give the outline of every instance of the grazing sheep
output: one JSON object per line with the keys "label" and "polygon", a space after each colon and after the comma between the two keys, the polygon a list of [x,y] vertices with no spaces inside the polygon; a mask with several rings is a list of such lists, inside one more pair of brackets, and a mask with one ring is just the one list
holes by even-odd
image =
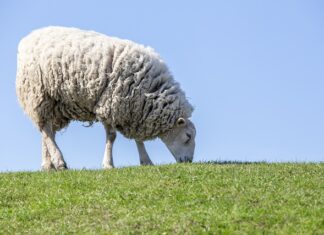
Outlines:
{"label": "grazing sheep", "polygon": [[106,131],[106,144],[103,165],[105,169],[113,168],[112,147],[118,131],[128,138],[135,139],[142,165],[148,165],[152,163],[145,149],[143,141],[159,137],[167,146],[175,158],[177,162],[192,161],[195,147],[195,127],[189,119],[193,109],[186,99],[184,92],[180,89],[179,84],[175,82],[166,65],[154,50],[127,40],[110,37],[96,32],[64,27],[49,27],[36,30],[21,40],[18,50],[18,59],[16,89],[19,102],[25,112],[38,127],[42,135],[42,170],[67,168],[61,152],[55,141],[55,133],[68,125],[71,120],[94,122],[102,122]]}

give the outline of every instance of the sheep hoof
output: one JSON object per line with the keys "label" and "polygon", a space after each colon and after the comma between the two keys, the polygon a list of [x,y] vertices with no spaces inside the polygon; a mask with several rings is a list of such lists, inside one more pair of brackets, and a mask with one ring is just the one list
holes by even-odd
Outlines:
{"label": "sheep hoof", "polygon": [[56,170],[55,169],[54,165],[50,162],[49,163],[43,164],[41,168],[41,171],[47,172],[52,170]]}
{"label": "sheep hoof", "polygon": [[139,163],[143,166],[150,166],[155,165],[150,161],[148,162],[141,162]]}
{"label": "sheep hoof", "polygon": [[114,168],[114,166],[112,165],[103,165],[103,169],[105,170],[109,170]]}
{"label": "sheep hoof", "polygon": [[68,169],[65,163],[61,163],[63,164],[59,164],[56,168],[56,170],[60,171],[63,170],[67,170]]}

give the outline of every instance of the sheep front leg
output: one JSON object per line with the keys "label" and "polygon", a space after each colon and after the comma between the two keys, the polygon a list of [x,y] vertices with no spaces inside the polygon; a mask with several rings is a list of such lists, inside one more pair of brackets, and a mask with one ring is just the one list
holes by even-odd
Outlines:
{"label": "sheep front leg", "polygon": [[45,162],[45,164],[48,164],[49,159],[48,158],[48,152],[49,154],[52,162],[54,166],[57,170],[67,169],[67,167],[62,154],[60,150],[55,141],[55,131],[53,131],[50,125],[46,124],[41,130],[43,141],[47,149],[45,152],[43,147],[43,159]]}
{"label": "sheep front leg", "polygon": [[112,129],[109,125],[104,124],[105,129],[106,133],[106,143],[104,156],[102,165],[104,169],[110,169],[114,168],[112,152],[113,146],[113,144],[116,138],[116,131]]}
{"label": "sheep front leg", "polygon": [[48,171],[52,169],[55,169],[54,165],[52,164],[50,155],[46,145],[45,140],[46,139],[42,138],[42,161],[41,170],[44,171]]}
{"label": "sheep front leg", "polygon": [[136,139],[136,143],[139,154],[140,160],[140,164],[143,165],[153,165],[152,161],[150,160],[149,155],[148,155],[146,150],[145,147],[144,143],[141,141],[137,141]]}

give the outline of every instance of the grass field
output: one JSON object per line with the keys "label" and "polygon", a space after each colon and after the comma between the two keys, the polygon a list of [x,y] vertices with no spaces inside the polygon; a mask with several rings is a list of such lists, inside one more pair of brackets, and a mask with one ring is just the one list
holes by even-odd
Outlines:
{"label": "grass field", "polygon": [[324,234],[324,164],[296,164],[292,163],[270,164],[204,164],[179,164],[149,167],[135,167],[116,169],[105,171],[71,170],[62,172],[0,173],[0,234],[65,234],[69,233],[88,234],[138,234],[142,233],[163,234]]}

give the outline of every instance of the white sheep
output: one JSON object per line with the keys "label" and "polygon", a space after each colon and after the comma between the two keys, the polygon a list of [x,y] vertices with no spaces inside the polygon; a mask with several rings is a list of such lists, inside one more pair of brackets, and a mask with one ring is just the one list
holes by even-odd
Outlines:
{"label": "white sheep", "polygon": [[195,147],[195,127],[189,119],[193,110],[179,86],[174,80],[166,65],[154,50],[135,43],[131,41],[110,37],[96,32],[64,27],[47,27],[34,31],[20,41],[18,52],[16,90],[19,102],[25,112],[39,129],[42,135],[42,170],[59,169],[67,168],[61,152],[55,141],[55,133],[68,125],[71,120],[94,122],[98,121],[103,123],[106,131],[106,144],[103,162],[103,168],[108,169],[113,168],[112,148],[116,135],[116,129],[128,138],[135,139],[139,153],[141,165],[148,165],[152,163],[145,149],[143,141],[159,137],[167,146],[175,158],[177,162],[192,161]]}

